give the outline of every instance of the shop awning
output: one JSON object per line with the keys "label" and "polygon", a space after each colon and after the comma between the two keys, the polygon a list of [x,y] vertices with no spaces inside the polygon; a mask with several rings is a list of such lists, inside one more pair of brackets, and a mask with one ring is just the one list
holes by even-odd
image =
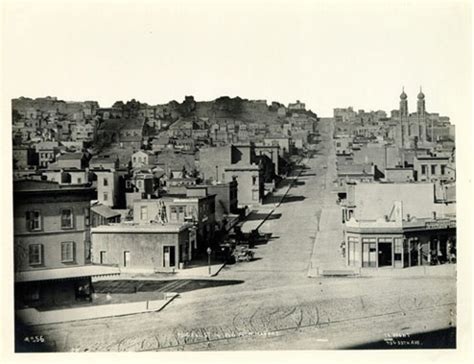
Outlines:
{"label": "shop awning", "polygon": [[71,279],[87,277],[110,275],[116,275],[120,274],[120,270],[118,267],[101,265],[84,265],[82,266],[38,270],[30,271],[26,271],[15,273],[15,282],[22,282],[45,281],[50,280]]}

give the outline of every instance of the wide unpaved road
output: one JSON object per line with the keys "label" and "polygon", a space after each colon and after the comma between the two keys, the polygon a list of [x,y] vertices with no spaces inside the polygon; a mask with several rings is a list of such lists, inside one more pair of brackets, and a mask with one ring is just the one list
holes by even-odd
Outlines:
{"label": "wide unpaved road", "polygon": [[[314,238],[322,206],[321,201],[329,196],[325,186],[325,173],[330,140],[330,124],[322,121],[319,126],[322,137],[316,156],[306,162],[310,169],[305,169],[271,219],[267,220],[260,230],[273,233],[272,239],[266,244],[257,246],[255,261],[226,267],[214,280],[239,280],[243,283],[198,290],[184,293],[161,312],[38,327],[40,333],[47,336],[55,350],[122,351],[192,350],[319,349],[342,348],[378,341],[395,335],[420,333],[452,327],[456,321],[455,277],[390,277],[368,278],[307,278],[308,265],[311,258]],[[427,346],[421,341],[411,345]]]}

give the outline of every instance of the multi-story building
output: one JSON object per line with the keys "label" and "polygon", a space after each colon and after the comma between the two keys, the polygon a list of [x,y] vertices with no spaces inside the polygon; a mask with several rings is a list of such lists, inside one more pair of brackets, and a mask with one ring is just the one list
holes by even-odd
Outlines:
{"label": "multi-story building", "polygon": [[215,195],[208,194],[207,186],[188,186],[185,194],[168,194],[158,199],[154,199],[136,200],[133,205],[133,212],[134,222],[139,224],[162,223],[178,223],[191,222],[196,228],[197,239],[192,249],[202,251],[214,243],[214,237],[216,221],[215,215],[216,209]]}
{"label": "multi-story building", "polygon": [[454,181],[456,178],[454,165],[451,161],[451,158],[447,156],[433,156],[429,155],[427,156],[419,156],[415,157],[413,165],[415,173],[415,180],[420,181],[427,181],[431,182],[438,181]]}
{"label": "multi-story building", "polygon": [[15,264],[15,294],[18,307],[26,305],[30,307],[58,305],[88,298],[91,292],[91,276],[117,272],[116,270],[88,264],[90,260],[90,201],[94,198],[95,190],[89,186],[62,186],[55,182],[24,180],[14,182],[14,242]]}

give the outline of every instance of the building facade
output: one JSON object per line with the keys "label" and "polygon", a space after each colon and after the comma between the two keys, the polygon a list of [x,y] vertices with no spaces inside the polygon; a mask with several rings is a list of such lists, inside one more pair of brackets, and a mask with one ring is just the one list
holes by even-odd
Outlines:
{"label": "building facade", "polygon": [[88,298],[90,293],[92,275],[101,275],[101,267],[90,266],[90,202],[94,197],[95,189],[85,186],[62,186],[55,182],[25,180],[14,182],[14,242],[15,264],[15,293],[17,306],[21,307],[26,305],[30,307],[58,305]]}

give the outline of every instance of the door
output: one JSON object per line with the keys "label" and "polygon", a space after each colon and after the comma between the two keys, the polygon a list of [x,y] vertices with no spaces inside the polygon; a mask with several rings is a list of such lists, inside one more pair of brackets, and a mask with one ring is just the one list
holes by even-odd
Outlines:
{"label": "door", "polygon": [[375,238],[363,238],[362,251],[362,267],[376,267],[377,265],[376,259],[377,257],[376,252],[377,254],[376,243]]}
{"label": "door", "polygon": [[106,252],[104,251],[100,251],[100,264],[105,264],[106,258]]}
{"label": "door", "polygon": [[388,266],[392,266],[392,244],[390,243],[383,243],[379,242],[378,245],[378,250],[379,248],[378,255],[378,261],[379,267]]}
{"label": "door", "polygon": [[125,267],[129,267],[130,265],[130,252],[128,251],[124,251],[124,259],[123,266]]}
{"label": "door", "polygon": [[167,268],[176,266],[175,265],[175,247],[173,246],[164,246],[163,249],[163,267]]}
{"label": "door", "polygon": [[418,241],[410,241],[410,266],[415,266],[419,265],[419,254],[420,246]]}

